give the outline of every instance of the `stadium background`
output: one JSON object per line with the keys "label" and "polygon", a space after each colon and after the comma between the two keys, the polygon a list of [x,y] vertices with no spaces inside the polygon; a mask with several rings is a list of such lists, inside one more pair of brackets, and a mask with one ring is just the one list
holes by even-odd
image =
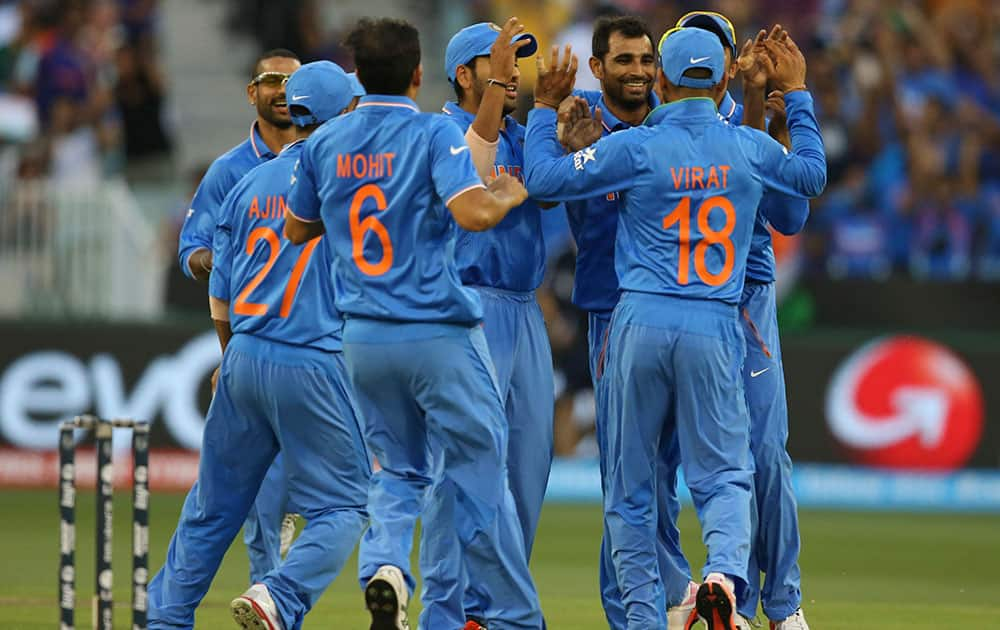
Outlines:
{"label": "stadium background", "polygon": [[[197,448],[218,349],[206,309],[205,289],[180,275],[175,240],[194,188],[211,159],[245,138],[254,113],[244,99],[244,88],[256,53],[277,46],[292,48],[306,61],[327,58],[351,66],[338,42],[348,26],[361,14],[407,17],[421,29],[426,84],[418,102],[432,112],[452,95],[441,71],[446,40],[465,23],[517,15],[544,44],[570,42],[583,56],[589,52],[592,19],[612,7],[584,0],[493,1],[395,0],[338,1],[198,0],[0,0],[0,508],[5,514],[44,502],[56,480],[55,447],[58,420],[84,412],[154,421],[152,488],[163,493],[188,487],[196,474]],[[1000,125],[1000,4],[986,0],[707,0],[698,3],[631,0],[613,3],[618,10],[645,15],[657,34],[690,9],[715,9],[732,18],[742,38],[777,21],[787,27],[805,52],[827,151],[829,183],[801,237],[777,239],[782,337],[790,410],[790,442],[808,549],[809,522],[854,523],[872,511],[902,510],[903,528],[945,521],[974,528],[997,522],[968,512],[1000,513]],[[582,509],[557,502],[596,503],[599,493],[583,316],[570,305],[574,253],[563,213],[556,209],[545,216],[549,271],[540,292],[557,369],[556,460],[549,496],[556,511]],[[56,517],[40,508],[39,518],[55,552]],[[533,63],[524,63],[522,91],[529,107]],[[153,526],[164,538],[173,524],[154,512]],[[93,479],[93,459],[81,455],[81,477]],[[123,450],[117,474],[123,485],[129,474]],[[14,536],[20,520],[4,518]],[[579,83],[594,80],[584,68]]]}

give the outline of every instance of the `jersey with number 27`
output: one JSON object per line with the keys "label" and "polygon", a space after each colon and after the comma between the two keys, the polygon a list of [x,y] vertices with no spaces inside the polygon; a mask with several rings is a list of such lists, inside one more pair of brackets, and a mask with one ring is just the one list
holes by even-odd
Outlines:
{"label": "jersey with number 27", "polygon": [[306,346],[327,351],[341,350],[342,321],[334,306],[333,286],[327,281],[332,258],[324,237],[318,237],[300,245],[294,245],[283,236],[288,191],[294,168],[302,149],[302,141],[286,147],[276,158],[253,169],[227,195],[220,209],[219,221],[213,240],[214,267],[210,277],[209,294],[230,304],[230,325],[234,334],[243,333],[287,344]]}
{"label": "jersey with number 27", "polygon": [[410,322],[477,323],[482,319],[482,306],[475,292],[462,286],[455,258],[457,226],[445,205],[464,192],[483,185],[471,160],[466,142],[459,127],[442,116],[421,113],[411,99],[400,96],[370,95],[362,98],[355,112],[328,121],[306,141],[290,194],[290,211],[302,221],[322,221],[335,256],[334,279],[337,307],[345,316]]}
{"label": "jersey with number 27", "polygon": [[719,119],[715,103],[707,98],[684,99],[667,104],[663,121],[655,127],[637,127],[617,132],[572,155],[564,156],[555,134],[555,111],[537,109],[530,114],[526,153],[526,177],[529,193],[543,199],[573,200],[616,191],[622,192],[615,253],[615,266],[622,290],[739,303],[758,205],[765,188],[805,198],[820,194],[825,184],[825,157],[809,94],[794,91],[785,98],[795,155],[787,155],[782,146],[758,130],[732,126]]}

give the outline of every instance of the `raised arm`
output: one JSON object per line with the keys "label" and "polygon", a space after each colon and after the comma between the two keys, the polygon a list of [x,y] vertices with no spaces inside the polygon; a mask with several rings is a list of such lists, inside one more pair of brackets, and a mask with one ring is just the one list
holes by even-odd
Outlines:
{"label": "raised arm", "polygon": [[805,86],[806,65],[804,57],[790,37],[781,42],[765,40],[764,44],[774,60],[776,69],[773,77],[775,88],[783,93],[792,147],[791,154],[776,141],[762,134],[751,135],[753,146],[750,150],[749,155],[766,187],[797,196],[812,198],[822,193],[826,183],[826,161],[822,138],[814,112],[812,98]]}

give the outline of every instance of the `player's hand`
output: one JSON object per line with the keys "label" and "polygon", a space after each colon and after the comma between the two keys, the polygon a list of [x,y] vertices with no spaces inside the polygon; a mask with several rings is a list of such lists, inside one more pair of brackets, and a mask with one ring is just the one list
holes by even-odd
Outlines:
{"label": "player's hand", "polygon": [[564,132],[563,144],[571,151],[578,151],[597,142],[603,136],[603,119],[601,110],[597,107],[592,115],[586,100],[581,98],[577,100],[572,112],[567,116],[567,122]]}
{"label": "player's hand", "polygon": [[219,376],[220,375],[221,365],[216,367],[211,376],[210,380],[211,386],[211,390],[214,397],[216,389]]}
{"label": "player's hand", "polygon": [[768,79],[774,78],[775,70],[775,63],[764,42],[784,43],[788,38],[788,34],[779,23],[772,27],[770,32],[761,29],[755,37],[746,41],[737,60],[738,66],[743,76],[744,87],[751,89],[765,90]]}
{"label": "player's hand", "polygon": [[194,278],[198,280],[207,280],[213,268],[213,253],[211,249],[201,248],[194,251],[189,258],[188,265]]}
{"label": "player's hand", "polygon": [[785,93],[793,91],[806,89],[805,85],[806,73],[806,60],[794,41],[791,37],[785,37],[783,41],[773,40],[769,38],[764,40],[763,44],[774,62],[775,70],[771,78],[775,89]]}
{"label": "player's hand", "polygon": [[557,109],[564,99],[570,95],[575,83],[575,78],[578,66],[578,57],[572,53],[571,45],[566,45],[563,57],[559,58],[558,46],[552,46],[550,61],[547,65],[542,55],[536,57],[538,75],[535,88],[535,98],[536,106],[541,105]]}
{"label": "player's hand", "polygon": [[525,26],[515,17],[511,17],[505,23],[497,39],[491,48],[489,57],[490,69],[490,78],[507,83],[511,81],[513,77],[517,51],[521,48],[530,44],[530,39],[524,39],[514,43],[513,38],[525,31]]}
{"label": "player's hand", "polygon": [[528,192],[522,183],[517,179],[506,173],[504,173],[488,182],[487,190],[507,205],[512,208],[521,204],[528,198]]}
{"label": "player's hand", "polygon": [[765,107],[770,117],[768,128],[768,132],[771,137],[783,144],[786,148],[791,149],[791,145],[789,131],[787,125],[787,119],[783,93],[777,90],[768,93]]}
{"label": "player's hand", "polygon": [[773,66],[765,48],[763,42],[767,35],[766,31],[761,29],[755,38],[746,40],[740,52],[737,63],[742,76],[745,88],[763,90],[767,83],[769,66]]}

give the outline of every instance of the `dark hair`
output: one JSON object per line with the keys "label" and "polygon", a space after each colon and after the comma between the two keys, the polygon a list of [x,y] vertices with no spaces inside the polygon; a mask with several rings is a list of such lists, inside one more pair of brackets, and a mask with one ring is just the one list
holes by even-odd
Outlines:
{"label": "dark hair", "polygon": [[287,58],[300,61],[298,55],[290,50],[282,48],[275,48],[264,52],[257,58],[254,64],[252,74],[250,78],[252,81],[261,72],[260,67],[265,60],[273,58]]}
{"label": "dark hair", "polygon": [[[452,86],[456,95],[456,102],[461,103],[463,99],[463,89],[457,80],[457,75],[455,80],[451,82]],[[474,57],[468,63],[461,64],[468,68],[474,80],[476,77],[476,59],[479,57]]]}
{"label": "dark hair", "polygon": [[602,60],[608,54],[610,46],[609,44],[611,35],[616,32],[620,32],[624,38],[648,37],[651,45],[655,47],[655,43],[651,32],[646,24],[641,18],[634,16],[619,16],[617,17],[602,17],[595,22],[592,40],[592,55],[596,58]]}
{"label": "dark hair", "polygon": [[710,69],[702,67],[695,67],[693,68],[689,68],[683,72],[683,76],[686,77],[698,79],[706,79],[712,77],[712,72]]}
{"label": "dark hair", "polygon": [[421,56],[419,34],[416,28],[404,20],[388,18],[362,18],[347,36],[343,44],[353,52],[358,78],[368,94],[399,95],[405,93],[411,84],[414,72],[420,63]]}

